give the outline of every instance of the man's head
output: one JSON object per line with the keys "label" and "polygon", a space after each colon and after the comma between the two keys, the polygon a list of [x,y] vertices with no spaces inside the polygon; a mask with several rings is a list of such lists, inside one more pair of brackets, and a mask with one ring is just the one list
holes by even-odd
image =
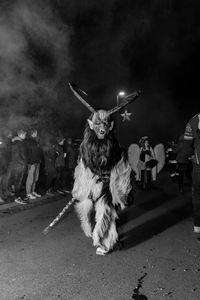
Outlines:
{"label": "man's head", "polygon": [[171,147],[175,146],[175,142],[176,141],[172,140],[168,142],[169,147]]}
{"label": "man's head", "polygon": [[68,144],[72,144],[72,138],[70,136],[68,139],[67,137],[67,142]]}
{"label": "man's head", "polygon": [[111,119],[111,117],[109,113],[107,111],[103,110],[98,110],[98,111],[94,113],[91,120],[89,118],[88,121],[90,129],[94,131],[98,139],[104,139],[113,128],[114,123]]}
{"label": "man's head", "polygon": [[38,134],[38,131],[36,129],[32,129],[30,133],[31,135],[31,137],[36,138]]}
{"label": "man's head", "polygon": [[139,141],[139,143],[140,147],[144,147],[149,146],[149,140],[147,136],[142,137]]}
{"label": "man's head", "polygon": [[27,132],[25,130],[21,129],[20,128],[17,132],[18,137],[20,137],[23,141],[26,137]]}

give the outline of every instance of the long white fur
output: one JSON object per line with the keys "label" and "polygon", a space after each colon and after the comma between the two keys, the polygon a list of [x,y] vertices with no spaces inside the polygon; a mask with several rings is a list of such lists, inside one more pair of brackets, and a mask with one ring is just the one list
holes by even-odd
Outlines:
{"label": "long white fur", "polygon": [[121,159],[112,171],[110,177],[110,188],[112,196],[112,199],[113,205],[120,205],[121,209],[124,209],[127,197],[131,190],[131,182],[130,175],[132,170],[130,165],[128,161],[125,161],[123,157]]}
{"label": "long white fur", "polygon": [[[120,205],[121,209],[124,209],[127,196],[131,189],[131,185],[130,178],[131,168],[128,162],[122,158],[112,170],[110,176],[110,190],[112,197],[112,205],[109,205],[106,200],[108,195],[101,195],[103,186],[102,182],[98,181],[99,177],[93,174],[89,168],[86,169],[81,159],[75,170],[75,180],[72,193],[73,197],[80,201],[74,206],[80,219],[82,228],[86,236],[90,237],[92,236],[94,246],[103,245],[108,251],[111,250],[118,239],[118,234],[116,228],[116,219],[118,218],[114,205]],[[95,208],[95,226],[92,233],[92,225],[89,217],[93,208]],[[92,193],[92,200],[89,198]]]}
{"label": "long white fur", "polygon": [[113,207],[108,205],[105,201],[105,196],[102,196],[95,204],[95,212],[96,210],[95,218],[96,224],[93,231],[93,245],[95,246],[102,245],[104,246],[106,250],[108,250],[112,249],[114,245],[117,241],[118,240],[118,236],[116,228],[116,223],[115,221],[118,217],[116,212],[114,208]]}

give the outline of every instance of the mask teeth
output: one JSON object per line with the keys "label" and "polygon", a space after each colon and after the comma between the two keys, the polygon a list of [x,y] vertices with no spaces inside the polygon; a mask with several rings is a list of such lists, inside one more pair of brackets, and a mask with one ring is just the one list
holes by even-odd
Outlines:
{"label": "mask teeth", "polygon": [[[87,110],[89,110],[93,113],[95,113],[96,112],[94,108],[87,103],[81,96],[76,89],[78,89],[74,84],[69,82],[70,89],[71,89],[74,94],[83,105],[89,109]],[[86,94],[85,91],[84,94]]]}

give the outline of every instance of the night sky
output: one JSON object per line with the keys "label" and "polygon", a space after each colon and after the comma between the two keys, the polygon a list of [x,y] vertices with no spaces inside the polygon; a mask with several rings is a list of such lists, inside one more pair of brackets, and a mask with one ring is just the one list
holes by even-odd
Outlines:
{"label": "night sky", "polygon": [[0,26],[0,59],[1,63],[0,74],[0,119],[1,127],[6,125],[13,129],[22,126],[38,126],[49,131],[63,130],[67,135],[71,135],[75,138],[81,138],[84,126],[89,113],[70,91],[67,82],[73,81],[89,94],[87,99],[94,108],[111,108],[116,105],[117,94],[121,89],[129,93],[140,89],[143,94],[127,108],[132,113],[130,121],[120,122],[120,141],[126,146],[133,142],[137,142],[141,136],[147,135],[152,139],[152,143],[165,142],[170,139],[177,139],[183,131],[188,119],[199,111],[199,94],[198,73],[200,65],[200,20],[199,16],[200,6],[199,1],[145,0],[109,0],[105,1],[87,0],[49,0],[21,1],[1,1]]}

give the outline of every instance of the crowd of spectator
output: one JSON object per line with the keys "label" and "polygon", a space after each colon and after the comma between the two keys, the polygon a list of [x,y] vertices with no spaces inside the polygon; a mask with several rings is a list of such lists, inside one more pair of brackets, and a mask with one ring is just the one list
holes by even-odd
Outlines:
{"label": "crowd of spectator", "polygon": [[41,137],[38,132],[38,130],[34,128],[27,130],[19,128],[14,135],[10,130],[4,130],[0,138],[0,203],[2,203],[14,201],[20,204],[26,204],[30,201],[40,197],[43,195],[53,196],[57,193],[62,194],[68,192],[72,189],[73,181],[73,172],[76,164],[77,156],[71,137],[66,138],[62,135],[48,135],[48,138]]}

